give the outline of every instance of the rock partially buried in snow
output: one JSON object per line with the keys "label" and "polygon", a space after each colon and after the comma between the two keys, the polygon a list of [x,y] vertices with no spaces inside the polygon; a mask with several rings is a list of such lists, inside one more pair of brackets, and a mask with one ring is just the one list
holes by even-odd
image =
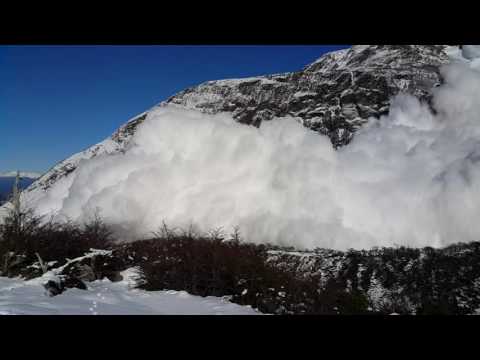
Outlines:
{"label": "rock partially buried in snow", "polygon": [[43,285],[49,296],[53,297],[61,294],[68,289],[75,288],[82,290],[87,290],[87,287],[85,283],[77,278],[65,276],[60,276],[54,280],[53,279],[49,280]]}
{"label": "rock partially buried in snow", "polygon": [[92,252],[76,259],[70,260],[64,265],[57,269],[52,270],[55,276],[47,281],[44,286],[50,296],[55,296],[60,294],[70,288],[75,288],[85,290],[88,288],[86,284],[97,280],[101,280],[105,278],[113,282],[118,282],[124,280],[120,272],[126,267],[124,261],[119,257],[114,256],[111,251],[93,250]]}

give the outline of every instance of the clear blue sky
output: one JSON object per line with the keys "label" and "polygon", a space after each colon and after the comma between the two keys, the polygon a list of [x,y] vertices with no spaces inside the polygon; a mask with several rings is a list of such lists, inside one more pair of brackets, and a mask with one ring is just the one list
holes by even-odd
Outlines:
{"label": "clear blue sky", "polygon": [[326,52],[347,47],[340,46],[0,46],[0,172],[18,169],[25,171],[45,171],[59,161],[104,139],[127,120],[183,89],[209,80],[244,77],[299,70]]}

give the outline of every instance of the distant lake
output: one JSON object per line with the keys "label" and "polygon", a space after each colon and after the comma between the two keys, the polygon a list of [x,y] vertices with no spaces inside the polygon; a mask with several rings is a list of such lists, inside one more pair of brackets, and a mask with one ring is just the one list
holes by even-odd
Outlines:
{"label": "distant lake", "polygon": [[[12,192],[13,186],[15,181],[15,177],[0,177],[0,204],[1,204],[8,199]],[[22,190],[23,189],[27,187],[35,181],[36,179],[25,178],[21,178],[19,186]]]}

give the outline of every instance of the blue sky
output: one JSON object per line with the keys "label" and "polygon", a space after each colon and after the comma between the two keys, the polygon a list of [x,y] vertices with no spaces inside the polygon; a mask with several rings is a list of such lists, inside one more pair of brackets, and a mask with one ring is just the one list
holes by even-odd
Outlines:
{"label": "blue sky", "polygon": [[347,47],[340,46],[0,46],[0,172],[18,169],[25,171],[45,171],[59,161],[104,139],[127,120],[183,89],[209,80],[244,77],[299,70],[326,52]]}

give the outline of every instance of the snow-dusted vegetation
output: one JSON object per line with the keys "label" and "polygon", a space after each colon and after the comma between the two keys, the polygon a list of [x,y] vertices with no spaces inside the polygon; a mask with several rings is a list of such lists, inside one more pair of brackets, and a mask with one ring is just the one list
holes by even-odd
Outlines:
{"label": "snow-dusted vegetation", "polygon": [[[3,261],[1,270],[0,309],[5,313],[150,313],[213,313],[326,314],[474,314],[480,309],[480,243],[460,244],[441,249],[384,248],[359,251],[352,250],[344,252],[325,249],[302,251],[270,245],[258,245],[250,243],[237,230],[228,235],[219,230],[211,231],[207,234],[196,233],[193,228],[177,230],[164,226],[162,231],[153,235],[151,239],[127,242],[116,242],[109,229],[100,219],[81,225],[73,224],[41,223],[35,216],[21,214],[22,218],[20,223],[11,218],[0,229],[0,257]],[[171,308],[177,298],[192,300],[184,302],[176,311]],[[26,305],[22,298],[38,301],[38,306]],[[95,304],[102,304],[102,312],[97,311]],[[234,307],[233,303],[250,308]],[[105,297],[100,300],[93,300],[96,296]],[[56,312],[51,309],[59,303]],[[85,307],[90,300],[93,306]]]}

